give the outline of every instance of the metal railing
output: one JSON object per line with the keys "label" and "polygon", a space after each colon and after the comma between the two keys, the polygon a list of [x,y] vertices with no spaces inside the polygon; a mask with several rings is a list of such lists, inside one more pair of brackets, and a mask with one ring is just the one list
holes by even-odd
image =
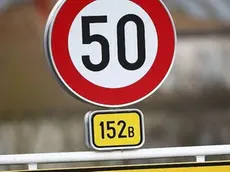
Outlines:
{"label": "metal railing", "polygon": [[196,162],[205,162],[205,157],[212,155],[230,155],[230,145],[217,145],[213,146],[205,146],[183,147],[161,148],[140,149],[138,150],[123,151],[103,152],[80,152],[58,153],[51,153],[29,154],[3,155],[0,155],[0,165],[12,165],[27,164],[29,170],[34,170],[38,169],[38,164],[57,163],[77,162],[98,161],[120,160],[135,159],[144,159],[155,158],[190,157],[196,157]]}

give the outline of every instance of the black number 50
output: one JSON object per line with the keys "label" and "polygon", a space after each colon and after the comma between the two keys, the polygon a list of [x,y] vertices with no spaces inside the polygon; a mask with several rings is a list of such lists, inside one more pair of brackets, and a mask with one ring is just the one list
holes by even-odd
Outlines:
{"label": "black number 50", "polygon": [[[144,24],[141,18],[136,15],[132,14],[128,14],[123,17],[118,21],[117,28],[117,37],[118,43],[117,41],[118,53],[118,60],[121,66],[126,69],[129,70],[136,70],[140,68],[144,63],[146,58],[145,41],[145,29]],[[95,23],[107,23],[107,16],[83,16],[82,19],[82,36],[83,44],[90,44],[93,42],[97,42],[101,44],[101,48],[102,56],[100,63],[96,64],[93,64],[90,60],[90,59],[89,55],[86,55],[82,56],[83,63],[87,69],[88,69],[95,72],[100,71],[104,69],[108,66],[110,59],[109,41],[103,36],[98,34],[94,34],[90,35],[90,24]],[[128,62],[126,57],[125,36],[125,26],[127,22],[133,22],[136,24],[137,30],[137,44],[138,56],[136,62],[132,63]]]}

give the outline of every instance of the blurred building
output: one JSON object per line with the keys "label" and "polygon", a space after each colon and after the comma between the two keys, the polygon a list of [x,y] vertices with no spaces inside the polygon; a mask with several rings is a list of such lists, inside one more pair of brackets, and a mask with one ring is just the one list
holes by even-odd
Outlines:
{"label": "blurred building", "polygon": [[219,0],[217,4],[215,0],[195,0],[191,1],[175,0],[164,0],[170,11],[172,12],[176,22],[178,28],[184,30],[182,29],[191,30],[197,29],[212,30],[225,29],[229,28],[230,24],[230,11],[229,13],[230,2],[227,0]]}
{"label": "blurred building", "polygon": [[201,20],[219,20],[225,22],[229,22],[230,20],[230,13],[228,9],[229,9],[230,5],[230,1],[226,0],[219,0],[218,2],[214,0],[195,0],[191,1],[175,0],[164,0],[164,1],[169,8],[169,9],[174,10],[178,10],[191,16],[197,18]]}
{"label": "blurred building", "polygon": [[[229,102],[230,96],[230,23],[230,0],[224,0],[213,0],[164,0],[173,16],[176,25],[178,36],[177,50],[175,63],[169,76],[159,90],[147,100],[134,106],[144,111],[146,127],[146,142],[145,147],[179,146],[229,143],[230,138],[229,134],[230,108]],[[61,88],[53,77],[44,56],[43,47],[43,36],[45,21],[56,0],[0,0],[0,117],[0,154],[44,152],[75,151],[87,149],[84,142],[84,114],[89,110],[99,109],[81,102],[71,97]]]}

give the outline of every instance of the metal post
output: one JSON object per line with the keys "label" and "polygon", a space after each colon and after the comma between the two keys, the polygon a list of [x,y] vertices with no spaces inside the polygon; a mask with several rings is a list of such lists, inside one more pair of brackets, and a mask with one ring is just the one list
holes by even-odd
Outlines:
{"label": "metal post", "polygon": [[196,162],[205,162],[205,156],[196,156]]}
{"label": "metal post", "polygon": [[28,169],[31,170],[37,170],[38,168],[38,167],[37,163],[30,163],[32,164],[28,164]]}

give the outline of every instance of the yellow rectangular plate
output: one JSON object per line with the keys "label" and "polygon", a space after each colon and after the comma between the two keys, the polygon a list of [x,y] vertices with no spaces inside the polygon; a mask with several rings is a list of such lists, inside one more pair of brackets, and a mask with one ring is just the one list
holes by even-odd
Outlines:
{"label": "yellow rectangular plate", "polygon": [[132,109],[128,110],[112,110],[96,111],[87,113],[86,118],[86,137],[88,140],[87,142],[90,147],[97,150],[103,150],[126,149],[135,149],[139,148],[143,145],[144,141],[144,120],[143,115],[141,111],[136,109]]}
{"label": "yellow rectangular plate", "polygon": [[[229,172],[230,170],[230,161],[224,161],[222,162],[215,162],[195,163],[184,163],[164,164],[159,164],[139,165],[120,166],[106,167],[97,167],[77,168],[59,169],[39,170],[34,170],[30,171],[31,172]],[[13,171],[16,172],[29,172],[29,171]]]}

